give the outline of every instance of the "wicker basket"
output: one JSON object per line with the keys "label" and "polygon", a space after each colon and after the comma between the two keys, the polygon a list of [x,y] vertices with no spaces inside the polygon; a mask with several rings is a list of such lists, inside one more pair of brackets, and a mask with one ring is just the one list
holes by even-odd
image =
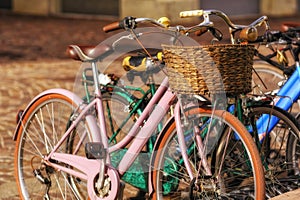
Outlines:
{"label": "wicker basket", "polygon": [[170,87],[176,92],[184,94],[202,94],[200,95],[209,94],[225,93],[233,95],[251,92],[252,71],[253,59],[255,49],[253,45],[231,45],[220,45],[198,46],[192,47],[163,45],[164,60],[166,63]]}

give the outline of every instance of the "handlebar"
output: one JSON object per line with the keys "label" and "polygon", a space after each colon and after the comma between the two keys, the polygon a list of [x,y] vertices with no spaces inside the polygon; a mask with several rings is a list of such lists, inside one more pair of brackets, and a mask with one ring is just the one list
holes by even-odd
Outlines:
{"label": "handlebar", "polygon": [[[204,20],[209,20],[209,15],[215,15],[221,17],[229,27],[235,30],[239,30],[244,28],[247,27],[257,27],[262,25],[263,23],[268,21],[268,17],[267,16],[263,16],[259,18],[253,22],[249,25],[248,26],[244,25],[239,25],[232,23],[232,22],[228,16],[223,12],[218,10],[192,10],[190,11],[184,11],[180,12],[180,16],[181,18],[192,17],[204,17]],[[266,25],[269,27],[269,24]]]}
{"label": "handlebar", "polygon": [[295,45],[300,46],[300,41],[298,37],[298,31],[296,30],[290,30],[288,31],[270,31],[266,32],[266,34],[262,36],[258,37],[258,39],[254,42],[268,42],[266,43],[279,42],[284,43],[291,44]]}
{"label": "handlebar", "polygon": [[204,22],[210,22],[209,15],[214,15],[219,17],[226,23],[229,28],[229,30],[231,37],[231,42],[234,43],[236,42],[234,38],[234,36],[235,32],[240,31],[241,31],[241,33],[240,38],[248,41],[252,41],[256,40],[257,36],[257,29],[255,28],[262,26],[264,23],[266,31],[270,29],[267,16],[262,16],[250,24],[248,25],[242,25],[234,24],[226,14],[221,11],[217,10],[192,10],[190,11],[184,11],[180,13],[180,17],[184,18],[189,17],[202,17],[204,18]]}
{"label": "handlebar", "polygon": [[156,26],[163,28],[168,28],[168,30],[172,30],[186,34],[193,32],[197,35],[201,35],[207,31],[211,32],[213,36],[219,40],[221,40],[223,35],[219,30],[214,27],[214,23],[210,20],[209,16],[214,15],[220,17],[227,25],[229,29],[232,44],[236,42],[234,35],[237,31],[240,31],[240,38],[252,42],[257,39],[257,29],[255,28],[262,26],[264,23],[267,32],[270,29],[267,16],[263,16],[257,19],[249,25],[240,25],[232,23],[232,22],[226,14],[221,11],[217,10],[192,10],[190,11],[186,11],[180,12],[180,18],[195,17],[203,17],[203,21],[197,25],[190,27],[179,26],[171,27],[168,19],[164,17],[164,20],[157,20],[149,18],[142,18],[126,17],[122,20],[118,22],[115,22],[104,27],[103,30],[105,32],[110,32],[116,30],[123,29],[127,30],[136,28],[138,24],[143,23],[150,23]]}
{"label": "handlebar", "polygon": [[147,22],[160,27],[165,28],[168,26],[167,18],[162,19],[162,21],[157,20],[150,18],[135,18],[131,16],[127,17],[125,17],[125,18],[118,22],[114,22],[110,24],[103,27],[103,31],[108,33],[109,32],[121,29],[125,29],[126,30],[131,29],[135,29],[139,23],[145,23]]}
{"label": "handlebar", "polygon": [[127,30],[134,29],[139,25],[137,24],[145,23],[149,23],[156,26],[163,28],[167,28],[170,31],[179,32],[184,34],[188,34],[194,32],[198,36],[202,35],[203,34],[208,31],[210,31],[218,40],[222,40],[222,35],[220,31],[213,27],[213,23],[208,21],[206,21],[200,24],[190,27],[185,27],[181,25],[179,25],[172,27],[170,25],[170,21],[167,17],[163,17],[157,20],[150,18],[142,18],[126,17],[120,21],[112,23],[103,27],[103,31],[108,33],[109,32],[122,29]]}
{"label": "handlebar", "polygon": [[121,26],[120,22],[114,22],[110,24],[103,27],[103,31],[107,33],[113,31],[121,29],[122,24]]}
{"label": "handlebar", "polygon": [[189,27],[180,26],[180,25],[173,27],[170,26],[170,21],[166,18],[161,19],[157,20],[150,18],[142,18],[126,17],[120,21],[104,26],[103,29],[104,32],[109,32],[117,30],[122,29],[128,30],[136,28],[138,24],[143,23],[149,23],[162,28],[167,28],[168,30],[180,32],[184,34],[188,34],[194,31],[197,35],[201,35],[208,31],[212,33],[217,40],[221,40],[223,35],[214,25],[214,24],[209,18],[210,15],[214,15],[222,18],[229,28],[230,35],[231,37],[231,41],[233,44],[236,43],[234,35],[237,31],[240,31],[240,38],[253,42],[257,39],[257,29],[255,28],[262,26],[264,23],[267,32],[270,29],[267,16],[263,16],[257,19],[249,25],[240,25],[232,23],[232,22],[226,14],[221,11],[217,10],[193,10],[187,11],[180,12],[180,17],[184,18],[189,17],[203,17],[203,21],[195,26]]}

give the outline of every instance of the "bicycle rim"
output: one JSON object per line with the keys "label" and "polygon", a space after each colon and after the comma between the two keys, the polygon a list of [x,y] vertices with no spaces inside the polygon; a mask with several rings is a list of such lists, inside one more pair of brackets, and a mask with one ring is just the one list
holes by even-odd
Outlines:
{"label": "bicycle rim", "polygon": [[[39,98],[36,102],[34,102],[22,118],[22,124],[19,130],[16,144],[15,157],[15,171],[17,184],[21,198],[26,199],[41,199],[45,198],[58,199],[87,199],[86,181],[78,179],[60,171],[57,171],[43,162],[43,156],[48,154],[52,150],[54,146],[64,133],[69,125],[70,119],[72,115],[74,102],[66,96],[58,94],[49,94]],[[80,123],[69,137],[65,143],[59,148],[58,152],[71,153],[84,156],[84,143],[87,138],[84,124]]]}
{"label": "bicycle rim", "polygon": [[[278,121],[276,125],[268,135],[267,134],[261,144],[261,155],[266,172],[265,171],[266,187],[266,191],[267,199],[295,189],[299,187],[299,181],[297,181],[300,177],[296,175],[299,174],[299,150],[299,133],[299,124],[291,114],[281,109],[268,105],[251,107],[248,117],[252,122],[252,127],[263,114],[266,120],[259,127],[259,132],[268,132],[262,129],[269,129],[269,124],[271,117],[277,117]],[[287,141],[291,142],[289,145]]]}
{"label": "bicycle rim", "polygon": [[[131,112],[130,103],[127,99],[117,94],[113,93],[109,93],[105,92],[106,93],[102,93],[102,99],[105,117],[106,120],[107,134],[109,138],[109,143],[111,144],[115,144],[117,143],[124,138],[131,128],[135,122],[139,115],[138,113],[141,113],[140,109],[137,109],[137,111],[133,113],[129,113]],[[131,103],[134,100],[130,99]]]}
{"label": "bicycle rim", "polygon": [[290,134],[288,139],[287,158],[287,163],[289,163],[289,168],[291,168],[290,175],[294,175],[296,179],[294,182],[294,183],[299,189],[300,185],[300,135],[297,136],[295,135]]}
{"label": "bicycle rim", "polygon": [[271,65],[264,62],[254,62],[253,69],[254,67],[255,73],[254,71],[252,77],[253,87],[254,85],[253,93],[255,94],[259,94],[269,92],[275,90],[279,88],[278,83],[281,81],[285,80],[285,78],[282,71],[279,69]]}
{"label": "bicycle rim", "polygon": [[[203,174],[203,168],[199,166],[200,160],[197,148],[189,148],[189,161],[195,174],[196,179],[191,180],[188,176],[184,165],[181,160],[174,120],[169,124],[167,130],[162,133],[156,151],[156,155],[153,164],[152,181],[154,188],[154,199],[221,199],[264,199],[264,177],[260,157],[252,138],[241,123],[231,115],[223,111],[215,111],[213,119],[218,125],[220,121],[223,127],[221,136],[213,149],[207,146],[203,146],[212,150],[205,155],[212,173],[211,175]],[[197,121],[197,126],[201,127],[212,115],[212,111],[208,109],[195,108],[189,111],[190,115]],[[215,127],[211,127],[211,132],[206,135],[207,140],[219,133],[212,133]],[[192,134],[190,138],[195,138],[192,132],[188,134]],[[186,144],[191,143],[187,139]],[[197,144],[194,140],[191,144]]]}

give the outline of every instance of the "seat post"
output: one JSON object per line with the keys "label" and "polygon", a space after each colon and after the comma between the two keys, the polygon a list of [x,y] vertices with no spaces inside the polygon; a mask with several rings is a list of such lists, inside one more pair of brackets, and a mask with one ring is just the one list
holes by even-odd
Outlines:
{"label": "seat post", "polygon": [[97,67],[96,61],[92,61],[91,63],[92,67],[93,76],[95,91],[94,90],[95,95],[99,97],[100,96],[101,96],[100,88],[99,83],[99,75]]}

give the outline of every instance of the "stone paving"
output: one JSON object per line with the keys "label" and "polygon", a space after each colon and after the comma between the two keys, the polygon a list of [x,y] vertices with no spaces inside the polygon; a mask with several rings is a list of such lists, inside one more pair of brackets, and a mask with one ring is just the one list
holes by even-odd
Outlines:
{"label": "stone paving", "polygon": [[[65,52],[66,47],[70,44],[79,44],[96,45],[112,34],[103,34],[102,27],[112,21],[108,20],[82,19],[68,19],[52,17],[51,18],[43,17],[23,16],[6,14],[0,12],[0,89],[0,164],[0,199],[19,199],[15,182],[14,171],[14,155],[15,143],[12,139],[16,125],[16,115],[19,109],[24,109],[33,97],[46,89],[55,88],[63,88],[73,90],[75,76],[81,66],[80,62],[73,61],[67,58]],[[136,194],[134,188],[130,188],[126,194],[133,196]]]}
{"label": "stone paving", "polygon": [[24,109],[27,103],[36,95],[40,92],[46,89],[60,87],[72,90],[74,82],[74,77],[80,65],[78,62],[66,61],[59,60],[61,61],[35,62],[19,62],[4,64],[0,64],[0,78],[1,82],[0,89],[0,107],[1,105],[0,114],[0,147],[1,151],[0,158],[0,199],[10,198],[11,199],[17,194],[14,182],[13,168],[14,148],[15,143],[12,139],[14,132],[16,115],[19,109],[23,108]]}
{"label": "stone paving", "polygon": [[[20,108],[24,108],[33,97],[45,89],[56,87],[60,87],[72,90],[75,76],[80,65],[80,63],[66,59],[64,52],[68,44],[90,44],[95,45],[110,35],[101,33],[102,26],[112,21],[55,18],[9,15],[0,11],[0,109],[0,199],[18,199],[13,170],[14,147],[15,143],[12,139],[15,126],[15,121],[17,112]],[[286,18],[282,19],[276,18],[270,23],[275,30],[282,21],[295,20],[294,18]],[[251,22],[251,19],[247,19],[246,22]],[[239,22],[242,24],[246,21]]]}

